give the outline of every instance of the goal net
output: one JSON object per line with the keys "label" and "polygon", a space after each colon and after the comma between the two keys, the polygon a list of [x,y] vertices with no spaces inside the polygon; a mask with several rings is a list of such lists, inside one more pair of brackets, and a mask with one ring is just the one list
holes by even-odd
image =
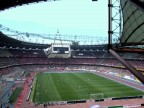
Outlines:
{"label": "goal net", "polygon": [[90,99],[92,100],[103,99],[104,95],[103,93],[97,93],[95,94],[90,94]]}

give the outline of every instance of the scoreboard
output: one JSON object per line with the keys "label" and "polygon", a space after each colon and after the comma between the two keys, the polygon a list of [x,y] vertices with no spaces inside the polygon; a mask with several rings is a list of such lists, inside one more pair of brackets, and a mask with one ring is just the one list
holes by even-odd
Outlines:
{"label": "scoreboard", "polygon": [[62,54],[66,54],[70,53],[70,44],[66,44],[60,45],[62,44],[58,44],[54,43],[56,44],[52,44],[52,53]]}
{"label": "scoreboard", "polygon": [[56,53],[62,54],[69,53],[69,47],[53,47],[53,52],[58,52]]}

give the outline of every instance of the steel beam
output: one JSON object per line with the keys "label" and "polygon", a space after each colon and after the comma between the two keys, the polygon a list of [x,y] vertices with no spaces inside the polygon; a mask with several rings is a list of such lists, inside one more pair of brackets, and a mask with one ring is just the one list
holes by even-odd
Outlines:
{"label": "steel beam", "polygon": [[127,62],[114,51],[111,49],[109,49],[109,52],[119,60],[131,73],[140,81],[144,84],[144,75],[136,70],[132,65]]}
{"label": "steel beam", "polygon": [[112,44],[111,45],[112,41],[112,19],[111,21],[112,15],[112,0],[108,0],[108,49],[110,49]]}

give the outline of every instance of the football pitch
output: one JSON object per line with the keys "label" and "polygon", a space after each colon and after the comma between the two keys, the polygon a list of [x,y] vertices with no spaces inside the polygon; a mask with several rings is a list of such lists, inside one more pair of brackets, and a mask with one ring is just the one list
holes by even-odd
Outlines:
{"label": "football pitch", "polygon": [[33,102],[40,103],[46,103],[50,101],[62,101],[75,100],[90,99],[90,95],[93,94],[103,94],[104,99],[105,98],[112,97],[118,97],[135,96],[144,95],[144,92],[140,91],[116,82],[97,75],[92,73],[88,73],[84,72],[86,73],[38,73],[35,79],[32,94],[32,98]]}

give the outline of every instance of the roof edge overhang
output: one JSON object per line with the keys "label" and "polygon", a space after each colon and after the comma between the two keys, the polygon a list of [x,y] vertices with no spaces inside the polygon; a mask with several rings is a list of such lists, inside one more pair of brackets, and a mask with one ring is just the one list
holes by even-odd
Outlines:
{"label": "roof edge overhang", "polygon": [[128,48],[124,47],[120,47],[118,48],[114,48],[112,49],[118,52],[124,52],[137,53],[144,53],[144,48]]}
{"label": "roof edge overhang", "polygon": [[133,46],[144,45],[144,42],[139,43],[137,42],[132,42],[128,43],[121,43],[121,46]]}
{"label": "roof edge overhang", "polygon": [[133,4],[138,6],[140,10],[141,9],[143,12],[144,10],[144,1],[138,0],[130,0]]}

